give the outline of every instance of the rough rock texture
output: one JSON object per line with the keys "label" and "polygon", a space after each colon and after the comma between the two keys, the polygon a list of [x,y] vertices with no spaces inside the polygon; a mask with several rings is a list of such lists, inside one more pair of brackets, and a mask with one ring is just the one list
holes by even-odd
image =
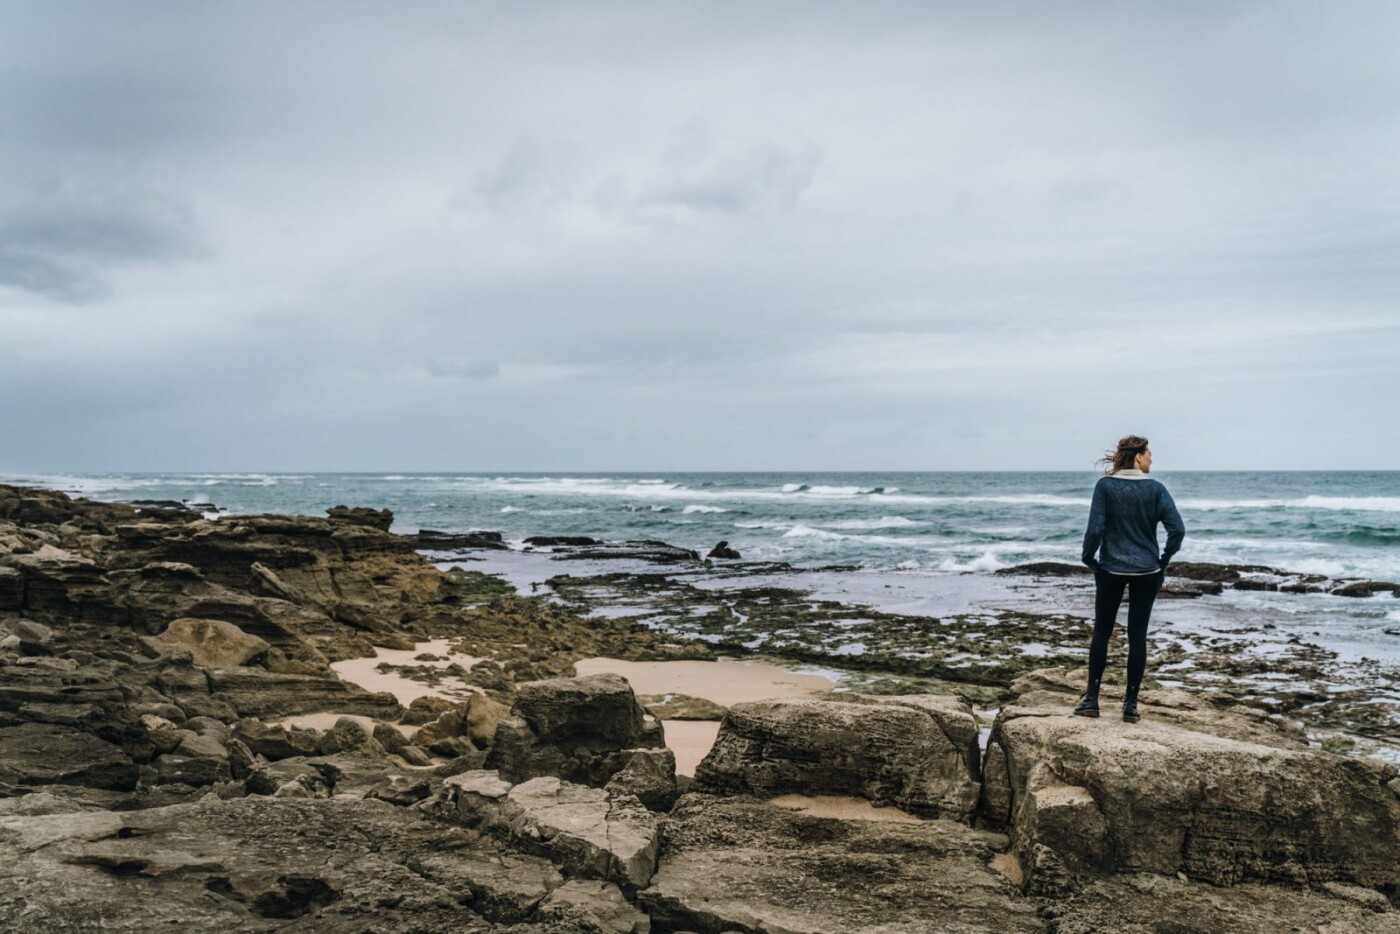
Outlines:
{"label": "rough rock texture", "polygon": [[672,694],[660,695],[638,695],[638,701],[646,711],[660,720],[721,720],[727,712],[729,708],[708,699],[682,694]]}
{"label": "rough rock texture", "polygon": [[114,930],[269,931],[273,930],[462,932],[489,931],[493,926],[472,908],[470,892],[416,868],[423,853],[449,859],[460,853],[482,862],[499,856],[499,847],[451,826],[429,823],[413,812],[378,801],[250,798],[226,802],[211,798],[196,803],[124,813],[97,811],[47,816],[0,817],[0,916],[31,932]]}
{"label": "rough rock texture", "polygon": [[513,786],[494,771],[478,770],[447,778],[437,810],[467,825],[503,836],[522,847],[546,856],[561,866],[570,874],[611,881],[630,888],[646,885],[655,870],[660,834],[655,818],[634,795],[612,793],[562,781],[554,777],[539,777]]}
{"label": "rough rock texture", "polygon": [[547,774],[585,785],[601,786],[624,766],[622,750],[640,747],[659,747],[664,744],[659,720],[648,723],[628,681],[614,674],[599,674],[586,677],[551,679],[519,684],[511,715],[499,721],[485,766],[516,782]]}
{"label": "rough rock texture", "polygon": [[978,798],[977,723],[968,704],[952,696],[915,695],[897,698],[868,698],[849,695],[843,700],[766,701],[734,704],[722,722],[714,747],[696,769],[693,790],[717,793],[749,793],[765,797],[785,793],[852,795],[928,817],[940,816],[962,821],[970,820]]}
{"label": "rough rock texture", "polygon": [[579,879],[569,881],[555,889],[540,903],[538,915],[541,920],[550,920],[573,925],[583,934],[647,934],[651,929],[650,918],[631,905],[617,886],[606,882]]}
{"label": "rough rock texture", "polygon": [[191,653],[194,663],[206,667],[235,667],[249,664],[267,652],[270,646],[263,639],[246,633],[234,624],[220,620],[184,618],[173,620],[162,634],[149,641],[156,650],[185,650]]}
{"label": "rough rock texture", "polygon": [[67,784],[128,791],[136,786],[138,770],[132,759],[116,746],[74,728],[51,724],[23,723],[18,725],[0,728],[0,783],[13,786],[32,786]]}
{"label": "rough rock texture", "polygon": [[675,754],[668,748],[623,750],[622,755],[623,767],[609,779],[604,787],[606,791],[616,794],[634,794],[650,811],[668,811],[678,795]]}
{"label": "rough rock texture", "polygon": [[1021,874],[1032,891],[1066,891],[1085,873],[1126,872],[1178,873],[1220,885],[1256,880],[1317,884],[1338,881],[1394,891],[1400,884],[1400,771],[1376,760],[1344,758],[1306,747],[1294,730],[1255,713],[1215,708],[1199,697],[1175,691],[1148,691],[1141,698],[1143,722],[1128,725],[1115,718],[1087,720],[1070,715],[1074,686],[1051,672],[1018,682],[1023,694],[997,716],[987,752],[981,815],[990,826],[1009,826]]}
{"label": "rough rock texture", "polygon": [[717,798],[688,792],[663,822],[663,849],[659,870],[637,899],[661,930],[685,930],[715,934],[726,931],[849,934],[884,932],[1038,932],[1044,930],[1033,903],[1021,897],[1012,884],[987,866],[1005,839],[945,820],[906,822],[828,819],[798,814],[748,796]]}

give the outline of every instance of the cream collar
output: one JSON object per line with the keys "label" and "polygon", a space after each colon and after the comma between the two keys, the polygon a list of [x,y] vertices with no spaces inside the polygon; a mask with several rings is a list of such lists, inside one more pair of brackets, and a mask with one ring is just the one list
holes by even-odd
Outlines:
{"label": "cream collar", "polygon": [[1142,480],[1151,479],[1148,474],[1136,468],[1125,468],[1115,473],[1108,475],[1114,478],[1136,480]]}

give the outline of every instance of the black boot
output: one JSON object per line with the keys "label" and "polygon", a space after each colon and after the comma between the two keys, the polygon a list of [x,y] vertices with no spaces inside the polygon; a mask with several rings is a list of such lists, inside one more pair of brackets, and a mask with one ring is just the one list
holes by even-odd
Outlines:
{"label": "black boot", "polygon": [[1098,683],[1092,683],[1088,688],[1074,708],[1073,715],[1095,718],[1099,717],[1099,710],[1098,697],[1099,687]]}
{"label": "black boot", "polygon": [[1131,685],[1126,689],[1122,711],[1122,719],[1129,723],[1137,723],[1141,719],[1138,708],[1137,702],[1139,689],[1139,685]]}

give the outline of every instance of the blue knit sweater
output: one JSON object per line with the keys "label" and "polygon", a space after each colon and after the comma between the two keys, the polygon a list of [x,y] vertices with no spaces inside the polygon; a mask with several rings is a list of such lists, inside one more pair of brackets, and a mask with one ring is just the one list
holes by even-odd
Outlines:
{"label": "blue knit sweater", "polygon": [[[1185,534],[1185,527],[1171,495],[1160,482],[1136,471],[1120,476],[1106,476],[1099,479],[1094,489],[1089,519],[1082,550],[1082,561],[1091,568],[1117,574],[1139,574],[1165,570],[1172,556],[1179,550]],[[1166,547],[1158,551],[1157,526],[1160,522],[1167,530]]]}

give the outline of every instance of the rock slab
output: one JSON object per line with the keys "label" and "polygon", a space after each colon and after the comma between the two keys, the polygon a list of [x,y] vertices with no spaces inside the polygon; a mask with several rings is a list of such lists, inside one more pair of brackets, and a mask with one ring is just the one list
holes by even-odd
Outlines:
{"label": "rock slab", "polygon": [[1400,785],[1395,767],[1375,760],[1340,757],[1311,748],[1256,717],[1215,710],[1198,697],[1175,691],[1145,692],[1142,723],[1126,724],[1112,718],[1087,720],[1070,715],[1073,694],[1033,690],[999,713],[987,750],[982,813],[989,824],[1008,826],[1023,877],[1031,890],[1053,894],[1073,887],[1075,878],[1088,873],[1159,873],[1228,885],[1254,880],[1316,885],[1332,881],[1393,890],[1400,882]]}
{"label": "rock slab", "polygon": [[565,782],[551,776],[539,777],[513,786],[492,770],[474,770],[445,780],[439,810],[465,824],[505,837],[522,848],[548,857],[574,875],[614,882],[633,889],[646,885],[654,872],[660,844],[658,822],[635,796],[618,794]]}
{"label": "rock slab", "polygon": [[693,790],[721,794],[746,793],[768,798],[783,793],[853,795],[881,806],[892,805],[921,816],[970,821],[979,795],[976,721],[968,704],[953,696],[919,695],[894,698],[852,697],[841,700],[764,701],[734,704],[723,720],[714,746],[696,770]]}

